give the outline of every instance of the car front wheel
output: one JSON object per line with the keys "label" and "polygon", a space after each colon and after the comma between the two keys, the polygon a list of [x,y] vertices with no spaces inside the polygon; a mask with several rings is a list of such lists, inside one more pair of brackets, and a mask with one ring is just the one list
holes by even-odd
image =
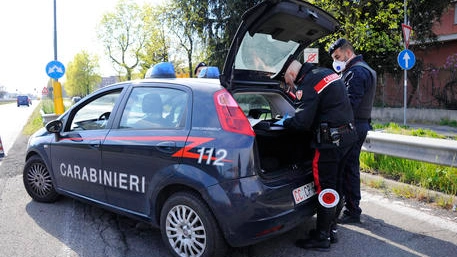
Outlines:
{"label": "car front wheel", "polygon": [[23,173],[23,182],[26,190],[29,195],[35,200],[39,202],[54,202],[58,199],[59,195],[55,190],[50,174],[44,162],[37,156],[33,156],[26,161]]}
{"label": "car front wheel", "polygon": [[163,240],[174,256],[180,257],[189,256],[201,257],[220,256],[224,256],[227,249],[227,245],[213,216],[207,205],[202,201],[200,197],[195,194],[188,192],[178,192],[170,197],[165,203],[162,209],[160,226]]}

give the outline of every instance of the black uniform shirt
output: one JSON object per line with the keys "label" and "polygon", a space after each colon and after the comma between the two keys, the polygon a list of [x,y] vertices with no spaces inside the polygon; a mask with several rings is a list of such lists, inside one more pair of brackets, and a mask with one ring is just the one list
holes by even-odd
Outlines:
{"label": "black uniform shirt", "polygon": [[354,120],[352,109],[346,90],[345,85],[338,75],[331,70],[326,68],[317,67],[308,63],[304,63],[296,79],[297,89],[296,94],[300,101],[300,105],[296,110],[294,117],[284,120],[284,127],[289,127],[302,130],[315,130],[320,123],[328,123],[330,127],[337,127],[349,124]]}

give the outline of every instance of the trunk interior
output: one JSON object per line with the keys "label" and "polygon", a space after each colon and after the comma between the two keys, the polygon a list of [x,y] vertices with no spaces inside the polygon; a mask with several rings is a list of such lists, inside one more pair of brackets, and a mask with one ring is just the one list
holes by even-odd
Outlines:
{"label": "trunk interior", "polygon": [[261,176],[267,179],[274,179],[280,176],[289,175],[294,173],[298,176],[311,170],[313,154],[313,152],[310,146],[311,135],[302,131],[289,130],[276,126],[271,126],[274,120],[270,121],[266,120],[260,122],[253,127],[256,134],[256,140],[262,172]]}
{"label": "trunk interior", "polygon": [[311,171],[314,152],[310,147],[310,142],[312,138],[312,133],[290,129],[272,124],[277,121],[287,113],[292,117],[296,110],[282,90],[270,89],[251,91],[248,88],[243,91],[239,91],[232,94],[249,120],[255,132],[258,156],[260,161],[261,175],[264,179],[273,180],[280,179],[286,176],[291,178],[296,176],[300,176]]}

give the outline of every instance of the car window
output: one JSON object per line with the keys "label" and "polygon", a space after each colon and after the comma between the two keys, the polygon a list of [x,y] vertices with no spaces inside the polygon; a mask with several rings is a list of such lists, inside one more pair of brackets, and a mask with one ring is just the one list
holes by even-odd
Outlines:
{"label": "car window", "polygon": [[234,97],[247,117],[258,119],[260,118],[265,119],[271,119],[272,114],[270,104],[268,100],[265,96],[256,94],[235,94]]}
{"label": "car window", "polygon": [[120,127],[122,129],[161,129],[182,128],[185,123],[185,113],[188,100],[188,96],[186,92],[177,89],[154,87],[137,87],[132,90],[121,118]]}
{"label": "car window", "polygon": [[121,92],[120,90],[118,91],[111,92],[95,99],[87,103],[74,114],[73,118],[70,122],[70,131],[91,130],[102,129],[106,128],[111,113],[116,102]]}
{"label": "car window", "polygon": [[293,41],[285,42],[273,39],[271,35],[259,33],[257,33],[252,36],[246,33],[241,44],[235,60],[235,69],[263,71],[273,73],[277,73],[282,68],[283,64],[287,59],[289,55],[293,53],[299,46],[299,44]]}

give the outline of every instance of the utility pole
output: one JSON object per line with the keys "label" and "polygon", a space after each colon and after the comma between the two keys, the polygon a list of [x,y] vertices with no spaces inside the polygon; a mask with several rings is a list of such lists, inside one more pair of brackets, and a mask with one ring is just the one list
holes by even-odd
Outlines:
{"label": "utility pole", "polygon": [[57,60],[57,30],[56,13],[56,0],[52,0],[54,1],[54,9],[53,13],[54,21],[54,60]]}
{"label": "utility pole", "polygon": [[[404,69],[404,120],[403,125],[406,126],[406,121],[407,103],[407,69]],[[408,24],[407,21],[407,0],[404,0],[404,24]],[[407,45],[405,40],[405,49],[407,49]]]}
{"label": "utility pole", "polygon": [[[62,96],[62,89],[61,84],[58,80],[58,78],[54,78],[56,79],[53,79],[53,87],[54,105],[55,109],[54,107],[55,114],[61,115],[64,111],[64,108]],[[57,31],[56,10],[56,0],[53,0],[54,4],[54,61],[57,61]]]}

